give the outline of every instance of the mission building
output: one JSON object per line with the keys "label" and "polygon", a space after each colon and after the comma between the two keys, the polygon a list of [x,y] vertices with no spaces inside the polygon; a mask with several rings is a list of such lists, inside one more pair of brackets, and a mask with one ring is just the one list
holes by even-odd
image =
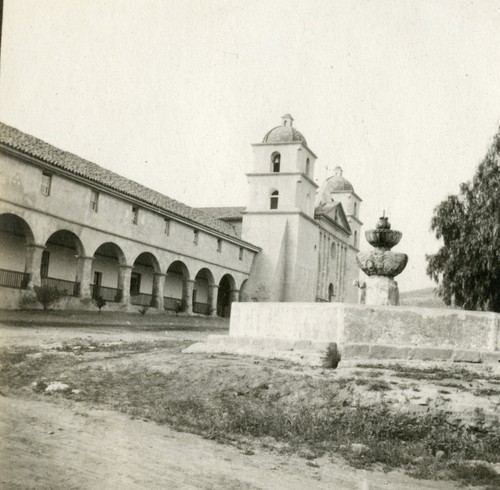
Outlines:
{"label": "mission building", "polygon": [[362,222],[358,219],[361,200],[338,167],[320,189],[313,178],[316,156],[301,133],[293,126],[293,118],[287,113],[280,125],[267,132],[261,143],[253,144],[254,160],[252,172],[248,174],[248,195],[245,207],[193,208],[0,122],[0,308],[20,308],[38,285],[51,285],[65,293],[58,307],[75,309],[92,308],[92,299],[103,296],[108,308],[129,310],[138,306],[210,315],[229,316],[231,303],[235,301],[273,301],[296,302],[332,301],[357,302],[357,289],[352,285],[360,273],[355,261]]}

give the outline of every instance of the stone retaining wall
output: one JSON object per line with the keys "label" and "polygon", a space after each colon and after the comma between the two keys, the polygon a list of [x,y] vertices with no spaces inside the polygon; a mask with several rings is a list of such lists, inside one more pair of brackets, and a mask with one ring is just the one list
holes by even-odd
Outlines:
{"label": "stone retaining wall", "polygon": [[425,360],[465,362],[500,362],[500,315],[492,313],[430,308],[356,305],[336,303],[234,303],[232,309],[229,336],[209,336],[208,341],[191,346],[185,352],[221,352],[283,358],[314,365],[320,365],[329,343],[336,343],[343,358]]}

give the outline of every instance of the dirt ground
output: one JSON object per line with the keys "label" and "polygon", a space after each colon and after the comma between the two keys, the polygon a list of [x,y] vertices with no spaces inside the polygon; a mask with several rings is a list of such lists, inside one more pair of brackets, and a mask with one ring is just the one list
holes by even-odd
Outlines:
{"label": "dirt ground", "polygon": [[[0,392],[0,488],[11,489],[302,489],[443,489],[460,488],[453,482],[415,480],[398,471],[391,472],[358,470],[349,466],[340,458],[324,456],[311,462],[295,454],[282,454],[254,445],[250,451],[243,446],[220,444],[195,435],[175,431],[166,426],[131,418],[118,412],[98,409],[64,399],[45,401],[23,393]],[[86,342],[130,343],[140,341],[162,342],[167,339],[201,341],[211,332],[220,334],[227,330],[227,323],[172,317],[143,318],[138,316],[104,320],[92,316],[73,322],[59,315],[26,317],[0,313],[0,347],[35,346],[42,351],[58,349],[65,342],[81,343]],[[478,406],[486,414],[498,413],[500,398],[496,395],[480,397],[458,390],[440,388],[425,382],[412,379],[412,384],[386,394],[402,404],[423,408],[433,403],[446,404],[460,412],[474,413]],[[160,349],[135,355],[128,359],[98,358],[91,361],[101,363],[104,369],[114,362],[135,362],[166,372],[179,363],[190,363],[201,371],[205,368],[196,356],[181,353],[167,354]],[[228,363],[252,362],[236,358],[211,356],[206,362],[223,367]],[[339,366],[339,374],[349,376],[361,369],[353,362]],[[311,370],[307,374],[323,377],[322,370]],[[382,395],[374,391],[374,403]],[[376,379],[390,378],[384,373]]]}

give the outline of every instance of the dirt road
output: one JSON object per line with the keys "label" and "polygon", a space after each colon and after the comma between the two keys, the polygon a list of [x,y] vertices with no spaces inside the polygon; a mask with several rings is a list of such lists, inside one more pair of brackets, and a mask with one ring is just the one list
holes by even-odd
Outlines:
{"label": "dirt road", "polygon": [[1,462],[0,487],[8,490],[21,489],[184,489],[285,489],[289,490],[318,489],[372,490],[391,489],[437,489],[444,490],[458,488],[451,483],[413,480],[398,472],[370,472],[354,469],[326,458],[316,459],[311,467],[304,458],[255,450],[254,454],[245,454],[244,450],[206,440],[194,435],[172,431],[167,427],[131,419],[116,412],[97,410],[84,411],[72,405],[62,406],[46,402],[0,397],[0,458]]}

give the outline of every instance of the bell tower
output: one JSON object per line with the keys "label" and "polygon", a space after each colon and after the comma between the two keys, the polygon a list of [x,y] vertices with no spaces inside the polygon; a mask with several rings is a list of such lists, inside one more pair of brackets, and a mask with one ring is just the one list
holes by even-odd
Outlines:
{"label": "bell tower", "polygon": [[313,179],[316,156],[308,146],[305,137],[293,126],[294,120],[290,114],[285,114],[280,125],[267,132],[261,143],[253,144],[254,158],[252,172],[248,173],[248,195],[246,211],[243,216],[242,238],[261,247],[262,251],[256,259],[247,285],[250,296],[261,301],[314,301],[317,275],[317,260],[318,226],[314,219],[314,205],[317,186]]}

